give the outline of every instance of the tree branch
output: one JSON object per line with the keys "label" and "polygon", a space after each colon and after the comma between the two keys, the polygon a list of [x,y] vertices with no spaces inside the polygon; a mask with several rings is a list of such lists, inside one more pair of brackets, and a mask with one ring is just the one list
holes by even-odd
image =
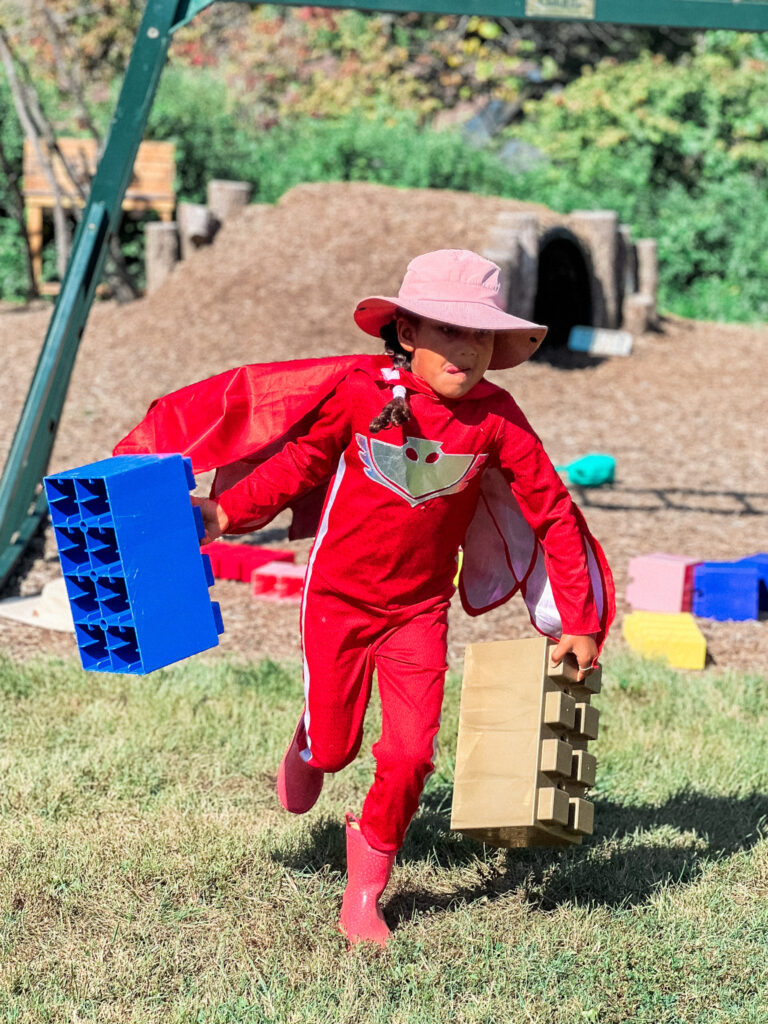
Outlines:
{"label": "tree branch", "polygon": [[[79,221],[81,212],[75,199],[85,204],[88,198],[88,189],[83,187],[80,176],[76,174],[59,147],[54,128],[42,109],[37,92],[26,65],[12,49],[10,40],[0,27],[0,60],[5,68],[16,110],[25,132],[32,142],[39,163],[50,185],[54,198],[54,224],[57,254],[57,269],[60,279],[64,278],[71,245],[71,234],[65,213],[64,198],[70,198],[73,215]],[[112,281],[119,298],[137,298],[140,293],[135,281],[128,270],[118,239],[114,235],[108,241]],[[53,162],[54,155],[58,158],[71,185],[72,195],[65,193],[57,179]],[[98,133],[91,121],[91,131],[99,142]],[[78,100],[88,112],[82,92]]]}
{"label": "tree branch", "polygon": [[10,41],[3,28],[0,26],[0,61],[5,71],[17,115],[26,134],[32,143],[39,163],[48,181],[54,196],[54,226],[57,254],[57,269],[63,279],[69,254],[70,235],[63,204],[64,195],[57,179],[50,155],[43,147],[36,116],[40,109],[38,99],[34,88],[22,82],[17,72],[16,64],[23,68],[24,64],[13,51]]}
{"label": "tree branch", "polygon": [[43,0],[36,0],[36,5],[42,16],[47,38],[51,46],[57,71],[59,75],[62,89],[70,94],[75,100],[82,123],[101,147],[101,134],[92,117],[85,98],[82,80],[76,62],[66,58],[63,48],[68,41],[65,18],[55,11]]}

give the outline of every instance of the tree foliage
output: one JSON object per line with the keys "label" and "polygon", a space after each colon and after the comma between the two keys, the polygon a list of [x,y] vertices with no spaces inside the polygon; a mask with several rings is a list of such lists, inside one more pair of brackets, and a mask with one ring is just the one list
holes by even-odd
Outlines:
{"label": "tree foliage", "polygon": [[691,193],[738,170],[750,173],[756,181],[765,178],[768,160],[768,63],[750,58],[737,63],[718,53],[706,53],[674,63],[648,53],[629,63],[602,62],[595,70],[588,69],[564,90],[526,107],[526,118],[520,134],[544,148],[562,166],[569,165],[580,177],[588,180],[602,172],[606,160],[637,161],[641,156],[646,175],[642,183],[655,189],[678,184]]}
{"label": "tree foliage", "polygon": [[517,137],[534,142],[550,156],[551,165],[520,185],[520,192],[567,211],[580,205],[614,208],[637,232],[659,237],[662,299],[667,308],[699,316],[755,319],[768,317],[765,282],[768,275],[768,188],[768,63],[756,54],[754,37],[717,32],[699,53],[674,62],[648,54],[623,65],[609,60],[586,72],[565,89],[526,107],[524,121],[513,130]]}
{"label": "tree foliage", "polygon": [[136,33],[146,0],[99,0],[85,3],[81,0],[32,0],[28,4],[27,32],[42,61],[50,67],[56,67],[56,57],[49,33],[46,29],[45,9],[50,8],[63,33],[71,41],[72,59],[76,61],[81,72],[93,82],[103,83],[124,70],[135,40]]}
{"label": "tree foliage", "polygon": [[385,109],[410,109],[425,123],[442,111],[475,107],[495,98],[509,104],[513,116],[524,98],[541,95],[553,86],[573,80],[585,65],[595,64],[608,53],[621,60],[633,57],[647,47],[672,55],[691,49],[691,33],[608,26],[522,22],[471,15],[447,16],[428,14],[369,14],[312,7],[290,8],[268,5],[257,7],[247,18],[225,10],[218,21],[210,31],[208,13],[178,35],[172,51],[175,61],[216,68],[225,74],[230,90],[259,126],[269,126],[288,116],[338,117],[348,112],[378,114]]}

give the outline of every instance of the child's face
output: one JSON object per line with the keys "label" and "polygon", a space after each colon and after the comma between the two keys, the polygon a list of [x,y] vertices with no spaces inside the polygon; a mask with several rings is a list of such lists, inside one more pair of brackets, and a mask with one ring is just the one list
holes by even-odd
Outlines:
{"label": "child's face", "polygon": [[494,349],[494,332],[460,327],[423,318],[417,319],[400,315],[397,319],[398,338],[402,347],[412,353],[411,370],[429,384],[435,392],[446,398],[461,398],[482,379],[490,364]]}

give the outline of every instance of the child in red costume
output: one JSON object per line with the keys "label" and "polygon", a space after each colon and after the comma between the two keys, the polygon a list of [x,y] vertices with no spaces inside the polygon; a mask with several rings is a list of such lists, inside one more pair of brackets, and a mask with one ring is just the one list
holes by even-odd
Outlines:
{"label": "child in red costume", "polygon": [[[358,754],[374,669],[377,674],[382,706],[382,734],[373,748],[377,771],[359,818],[347,818],[348,880],[339,924],[349,940],[385,943],[390,935],[378,903],[433,763],[446,668],[446,626],[459,546],[465,551],[460,586],[463,605],[473,615],[497,606],[520,590],[538,630],[559,640],[553,659],[575,653],[583,676],[593,668],[614,613],[612,579],[603,554],[511,394],[483,379],[486,370],[518,366],[540,346],[547,329],[504,312],[498,266],[468,251],[444,249],[412,260],[397,297],[374,296],[358,303],[354,319],[365,332],[384,340],[388,357],[342,357],[237,368],[160,399],[114,453],[179,451],[191,457],[195,473],[218,467],[211,498],[199,499],[208,539],[263,527],[284,507],[294,508],[294,536],[317,534],[307,569],[301,613],[305,706],[278,772],[278,795],[286,810],[304,814],[317,801],[325,773],[339,771]],[[321,516],[311,505],[327,485]]]}
{"label": "child in red costume", "polygon": [[457,555],[477,514],[484,472],[494,472],[534,535],[536,549],[525,578],[534,578],[534,564],[546,572],[548,587],[539,586],[533,604],[559,621],[561,636],[553,658],[576,654],[582,677],[592,669],[613,613],[610,574],[598,549],[529,424],[508,392],[484,380],[486,369],[516,366],[535,352],[547,329],[507,314],[502,308],[498,267],[473,253],[447,249],[412,260],[398,297],[373,297],[358,304],[354,318],[365,332],[384,338],[393,366],[362,365],[344,375],[307,431],[215,498],[200,500],[208,539],[266,522],[293,499],[331,478],[307,573],[301,614],[305,707],[279,771],[277,792],[287,810],[302,814],[316,802],[326,772],[337,772],[357,756],[375,668],[381,697],[383,734],[373,748],[377,770],[359,819],[347,818],[348,879],[339,926],[352,942],[367,938],[384,944],[390,933],[377,905],[432,765],[446,670],[446,628]]}

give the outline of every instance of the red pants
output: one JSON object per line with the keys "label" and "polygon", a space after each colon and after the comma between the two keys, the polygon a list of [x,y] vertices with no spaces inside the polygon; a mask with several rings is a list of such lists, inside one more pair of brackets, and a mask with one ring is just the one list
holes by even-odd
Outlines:
{"label": "red pants", "polygon": [[308,750],[301,754],[307,762],[328,772],[337,772],[355,759],[361,745],[364,716],[370,697],[373,673],[376,668],[382,709],[382,733],[372,749],[376,760],[375,779],[363,806],[359,824],[370,846],[387,853],[399,850],[418,803],[426,777],[433,769],[434,744],[439,727],[446,668],[447,599],[443,598],[396,611],[351,605],[334,593],[313,588],[306,594],[302,617],[302,638],[304,657],[305,710]]}

